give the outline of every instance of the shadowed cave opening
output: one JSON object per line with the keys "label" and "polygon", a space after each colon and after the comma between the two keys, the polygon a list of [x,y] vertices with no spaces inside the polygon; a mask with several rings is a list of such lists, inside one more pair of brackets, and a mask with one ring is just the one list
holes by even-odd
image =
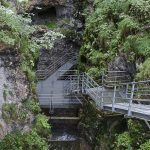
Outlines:
{"label": "shadowed cave opening", "polygon": [[51,8],[47,8],[42,10],[37,13],[38,17],[42,19],[56,18],[56,8],[54,7],[49,7]]}
{"label": "shadowed cave opening", "polygon": [[55,7],[48,7],[46,8],[44,7],[40,9],[34,9],[33,12],[34,16],[33,14],[32,20],[34,24],[45,24],[45,23],[56,19],[57,15],[57,12]]}

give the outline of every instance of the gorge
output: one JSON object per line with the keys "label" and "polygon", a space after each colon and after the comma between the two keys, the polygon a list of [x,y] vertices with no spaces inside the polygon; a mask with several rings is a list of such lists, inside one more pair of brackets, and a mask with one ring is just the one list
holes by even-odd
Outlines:
{"label": "gorge", "polygon": [[[42,0],[0,0],[0,75],[1,79],[0,84],[0,149],[5,150],[55,150],[130,150],[150,150],[150,134],[149,130],[150,112],[150,74],[149,70],[150,56],[150,37],[149,39],[150,4],[150,0],[120,0],[122,1],[113,0],[109,2],[106,0]],[[118,109],[117,103],[120,104]]]}

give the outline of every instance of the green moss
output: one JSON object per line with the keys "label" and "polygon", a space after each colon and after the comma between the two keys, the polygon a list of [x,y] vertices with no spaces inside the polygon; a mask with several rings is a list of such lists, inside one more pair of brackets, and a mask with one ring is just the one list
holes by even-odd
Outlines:
{"label": "green moss", "polygon": [[75,30],[71,29],[61,29],[61,33],[67,37],[73,37],[75,34]]}
{"label": "green moss", "polygon": [[48,21],[45,25],[50,29],[53,29],[57,28],[57,23],[53,21],[49,22]]}
{"label": "green moss", "polygon": [[[97,150],[101,149],[104,150],[108,150],[112,149],[112,146],[114,142],[116,133],[120,133],[121,130],[122,132],[122,128],[123,124],[125,126],[123,119],[122,121],[122,116],[116,117],[108,117],[110,114],[105,114],[104,112],[97,110],[95,105],[91,102],[87,102],[83,107],[83,111],[81,116],[81,120],[79,124],[79,126],[86,140],[91,146],[93,150]],[[113,116],[113,114],[111,114],[111,115]]]}
{"label": "green moss", "polygon": [[26,121],[27,115],[27,110],[24,109],[16,104],[9,104],[5,103],[7,104],[3,104],[2,109],[2,116],[4,120],[8,123],[18,122],[19,123],[24,123]]}

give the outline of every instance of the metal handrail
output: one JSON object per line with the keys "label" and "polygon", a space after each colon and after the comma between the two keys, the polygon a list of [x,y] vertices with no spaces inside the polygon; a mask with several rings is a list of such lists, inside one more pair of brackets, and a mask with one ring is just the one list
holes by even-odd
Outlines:
{"label": "metal handrail", "polygon": [[54,64],[49,65],[45,70],[37,70],[38,77],[39,76],[43,76],[41,78],[43,79],[47,77],[50,73],[55,72],[53,71],[59,68],[57,67],[66,63],[66,62],[70,60],[75,59],[76,56],[74,54],[72,58],[70,55],[75,53],[67,53],[64,55],[53,63]]}
{"label": "metal handrail", "polygon": [[[106,103],[108,104],[112,104],[112,111],[115,111],[115,104],[119,104],[124,105],[124,103],[128,104],[128,109],[127,107],[128,114],[126,115],[131,116],[132,116],[132,107],[139,109],[140,109],[139,106],[138,102],[139,103],[143,103],[145,102],[149,104],[141,105],[142,108],[144,106],[146,110],[150,110],[149,106],[150,104],[150,99],[142,98],[137,98],[135,97],[138,92],[141,92],[137,86],[136,85],[142,84],[146,84],[150,82],[150,80],[137,82],[132,82],[113,84],[113,89],[110,90],[110,91],[105,90],[104,86],[103,85],[101,86],[94,81],[92,77],[85,73],[81,73],[83,74],[78,75],[80,79],[80,82],[82,82],[82,93],[85,94],[89,95],[96,103],[99,107],[99,103],[102,109]],[[149,96],[150,94],[146,93],[148,94],[145,93],[150,91],[150,90],[145,89],[147,90],[141,90],[145,92],[144,95],[148,96],[147,95]],[[106,102],[105,100],[106,99],[110,99],[110,101]],[[76,86],[75,88],[71,88],[69,89],[75,90]],[[108,92],[111,94],[109,95],[107,95]],[[77,82],[78,77],[77,79],[74,82]],[[143,96],[143,94],[139,94],[142,96]],[[72,87],[74,83],[73,82]],[[137,102],[137,104],[135,103],[136,102]],[[129,92],[130,90],[130,94]]]}
{"label": "metal handrail", "polygon": [[126,73],[126,71],[106,71],[107,73],[111,72],[109,73],[117,73],[115,72],[120,73]]}

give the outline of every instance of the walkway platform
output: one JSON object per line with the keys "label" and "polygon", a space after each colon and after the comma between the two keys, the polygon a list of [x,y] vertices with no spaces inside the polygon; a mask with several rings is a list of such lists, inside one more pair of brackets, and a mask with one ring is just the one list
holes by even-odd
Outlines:
{"label": "walkway platform", "polygon": [[[149,121],[150,121],[150,105],[136,104],[132,104],[131,111],[131,117],[134,117],[142,119]],[[114,106],[114,111],[117,112],[124,114],[127,114],[128,112],[129,104],[127,103],[115,103]],[[104,110],[112,110],[113,107],[112,104],[106,104],[108,105],[104,105]]]}

